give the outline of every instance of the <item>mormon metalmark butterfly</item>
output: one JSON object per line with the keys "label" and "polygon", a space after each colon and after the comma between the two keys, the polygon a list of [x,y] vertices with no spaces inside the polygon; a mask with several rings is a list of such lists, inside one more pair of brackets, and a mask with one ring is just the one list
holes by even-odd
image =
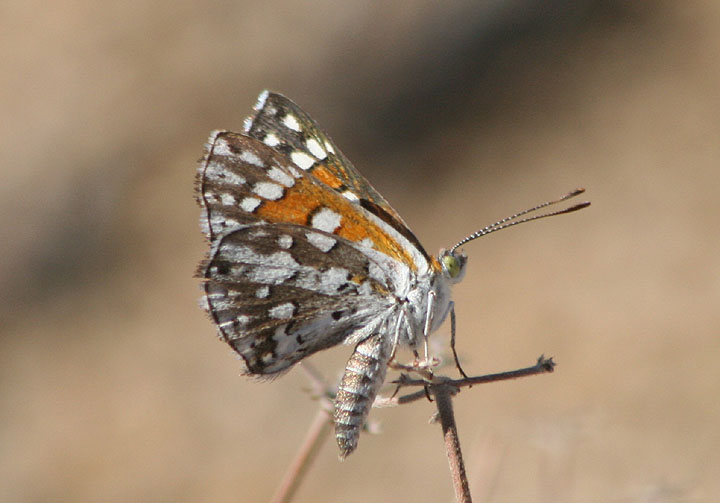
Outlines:
{"label": "mormon metalmark butterfly", "polygon": [[202,210],[201,225],[211,248],[198,270],[205,292],[203,303],[221,337],[243,358],[244,373],[261,377],[278,375],[308,355],[341,343],[355,344],[335,399],[336,438],[343,458],[352,452],[396,348],[404,344],[415,350],[441,325],[450,312],[454,320],[451,286],[463,278],[467,258],[456,248],[477,237],[525,221],[579,209],[590,203],[517,221],[521,215],[581,193],[582,189],[508,218],[472,234],[447,251],[441,250],[438,258],[429,255],[398,214],[345,157],[318,125],[293,102],[281,95],[264,91],[259,96],[254,115],[246,120],[243,133],[220,131],[212,133],[197,175],[197,197]]}

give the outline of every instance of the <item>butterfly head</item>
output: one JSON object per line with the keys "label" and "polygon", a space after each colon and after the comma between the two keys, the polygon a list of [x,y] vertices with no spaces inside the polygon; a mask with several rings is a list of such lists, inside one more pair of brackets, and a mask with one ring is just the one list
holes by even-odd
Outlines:
{"label": "butterfly head", "polygon": [[454,249],[448,250],[440,250],[439,261],[442,267],[443,274],[450,280],[451,284],[459,283],[463,279],[466,270],[467,256],[463,252],[459,252]]}

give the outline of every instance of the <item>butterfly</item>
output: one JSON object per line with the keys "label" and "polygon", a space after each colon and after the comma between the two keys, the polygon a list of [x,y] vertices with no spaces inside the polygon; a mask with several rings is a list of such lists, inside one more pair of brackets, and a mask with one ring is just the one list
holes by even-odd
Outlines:
{"label": "butterfly", "polygon": [[201,227],[209,243],[209,251],[197,270],[204,290],[202,303],[221,337],[240,355],[244,374],[265,378],[276,376],[315,352],[341,344],[354,345],[334,401],[335,432],[342,459],[356,449],[360,432],[398,346],[407,346],[415,352],[423,344],[427,355],[427,339],[450,314],[454,323],[454,308],[450,288],[464,277],[467,258],[457,247],[479,236],[521,222],[578,209],[573,208],[521,220],[515,218],[580,193],[581,189],[482,229],[435,257],[428,254],[400,216],[355,168],[310,116],[291,100],[279,94],[263,91],[241,133],[214,131],[210,137],[196,177],[197,200],[201,208]]}

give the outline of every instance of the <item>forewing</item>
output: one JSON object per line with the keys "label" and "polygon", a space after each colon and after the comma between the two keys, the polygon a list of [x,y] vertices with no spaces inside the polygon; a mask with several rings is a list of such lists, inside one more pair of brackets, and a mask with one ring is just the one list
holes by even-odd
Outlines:
{"label": "forewing", "polygon": [[[219,335],[243,357],[247,374],[266,375],[281,372],[308,355],[337,344],[358,332],[370,334],[391,305],[386,288],[388,280],[378,268],[373,266],[367,256],[342,238],[320,231],[296,225],[279,223],[250,225],[218,237],[207,259],[200,266],[199,274],[204,280],[206,309],[218,328]],[[333,247],[327,248],[328,242],[333,242]]]}
{"label": "forewing", "polygon": [[286,155],[300,168],[310,173],[324,183],[353,201],[364,199],[374,202],[399,221],[403,221],[389,204],[353,166],[316,122],[297,105],[285,96],[267,91],[262,92],[255,107],[256,113],[245,122],[245,132]]}
{"label": "forewing", "polygon": [[343,154],[330,138],[309,115],[291,100],[280,94],[262,91],[255,107],[255,115],[247,119],[245,125],[246,133],[287,156],[293,163],[342,195],[349,200],[376,215],[401,233],[427,257],[427,253],[400,216]]}
{"label": "forewing", "polygon": [[[245,226],[261,223],[290,223],[323,231],[375,250],[416,270],[423,265],[423,258],[388,225],[373,219],[370,213],[343,197],[288,161],[287,157],[256,139],[240,134],[228,132],[217,132],[210,138],[207,154],[200,166],[197,181],[198,201],[204,209],[201,225],[211,243],[223,235]],[[326,242],[324,247],[331,248],[332,242]]]}

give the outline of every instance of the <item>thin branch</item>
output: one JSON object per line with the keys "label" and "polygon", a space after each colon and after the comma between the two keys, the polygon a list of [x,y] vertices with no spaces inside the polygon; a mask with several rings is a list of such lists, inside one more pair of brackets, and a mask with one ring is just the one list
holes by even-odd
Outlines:
{"label": "thin branch", "polygon": [[[398,389],[407,386],[422,386],[422,390],[399,397],[382,398],[378,397],[372,407],[395,406],[426,398],[430,393],[435,399],[441,424],[457,500],[461,503],[471,503],[470,492],[461,452],[459,439],[453,411],[452,398],[461,388],[484,383],[513,379],[533,375],[552,372],[555,365],[552,359],[541,356],[533,366],[507,372],[457,379],[453,379],[443,376],[433,375],[431,362],[425,365],[404,365],[393,363],[390,368],[420,375],[421,379],[413,379],[402,373],[394,383],[398,384]],[[309,468],[317,456],[322,445],[322,441],[331,434],[333,423],[331,412],[333,405],[334,394],[319,374],[305,362],[301,367],[305,370],[312,384],[313,394],[320,402],[320,407],[304,441],[285,474],[273,498],[271,503],[287,503],[292,499]]]}
{"label": "thin branch", "polygon": [[305,372],[312,385],[312,394],[320,401],[320,406],[304,440],[283,477],[271,501],[273,503],[287,503],[291,501],[310,467],[316,458],[325,439],[331,434],[334,424],[331,412],[333,406],[332,402],[333,394],[317,370],[307,362],[303,362],[300,366]]}
{"label": "thin branch", "polygon": [[329,436],[333,426],[333,421],[332,417],[324,408],[320,408],[317,413],[303,443],[297,453],[291,464],[288,468],[276,492],[271,501],[273,503],[287,503],[291,501],[309,468],[319,453],[324,440]]}
{"label": "thin branch", "polygon": [[472,499],[470,493],[468,481],[462,456],[459,438],[453,410],[452,396],[458,392],[458,388],[444,382],[437,382],[429,385],[430,393],[434,396],[442,428],[446,451],[450,467],[457,503],[471,503]]}

